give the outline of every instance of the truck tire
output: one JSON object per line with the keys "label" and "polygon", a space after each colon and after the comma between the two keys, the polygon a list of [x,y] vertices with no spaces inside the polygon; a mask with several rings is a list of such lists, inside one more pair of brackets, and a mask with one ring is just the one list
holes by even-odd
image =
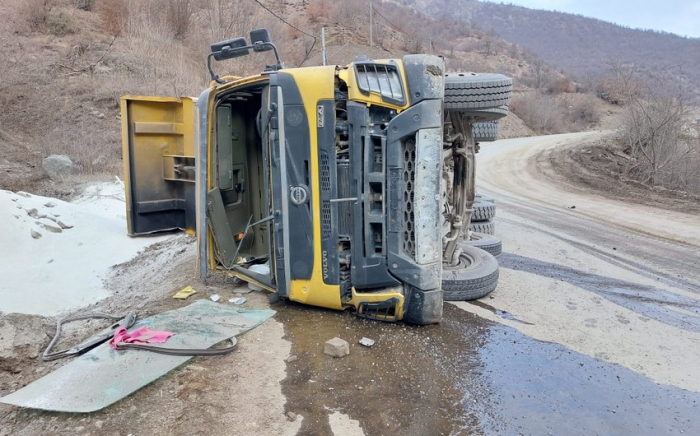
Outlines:
{"label": "truck tire", "polygon": [[447,301],[466,301],[481,298],[489,294],[496,288],[499,275],[498,263],[494,256],[478,248],[469,246],[462,246],[463,251],[459,258],[460,262],[457,266],[453,267],[444,266],[442,279],[443,299]]}
{"label": "truck tire", "polygon": [[473,117],[476,122],[483,122],[496,121],[507,116],[508,112],[509,112],[508,105],[503,105],[496,108],[483,109],[467,111],[463,113],[468,116]]}
{"label": "truck tire", "polygon": [[469,230],[476,232],[492,235],[495,233],[495,223],[491,220],[480,222],[474,222],[470,223]]}
{"label": "truck tire", "polygon": [[487,221],[495,217],[496,209],[495,204],[487,202],[475,202],[472,207],[473,210],[472,215],[472,222],[478,222]]}
{"label": "truck tire", "polygon": [[512,79],[500,74],[480,73],[468,73],[449,73],[445,75],[445,111],[468,111],[482,109],[493,109],[508,105],[512,91]]}
{"label": "truck tire", "polygon": [[474,138],[475,142],[490,142],[498,140],[498,123],[495,121],[491,121],[489,122],[477,122],[472,125],[472,131]]}
{"label": "truck tire", "polygon": [[476,194],[475,197],[475,202],[486,202],[490,203],[495,204],[496,202],[495,198],[487,195]]}
{"label": "truck tire", "polygon": [[470,232],[469,239],[466,238],[458,243],[458,247],[471,246],[476,247],[488,252],[494,256],[500,255],[502,251],[502,243],[500,239],[493,235],[476,232]]}

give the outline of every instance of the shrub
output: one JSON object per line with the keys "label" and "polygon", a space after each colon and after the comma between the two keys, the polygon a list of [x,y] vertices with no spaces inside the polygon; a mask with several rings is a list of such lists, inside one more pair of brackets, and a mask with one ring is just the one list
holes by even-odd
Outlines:
{"label": "shrub", "polygon": [[50,7],[49,0],[25,0],[21,8],[21,12],[30,29],[35,30],[43,28],[46,24]]}
{"label": "shrub", "polygon": [[129,19],[130,14],[128,0],[101,0],[97,7],[100,17],[103,30],[110,35],[115,36],[119,35],[126,25]]}
{"label": "shrub", "polygon": [[75,29],[73,27],[71,23],[71,16],[66,13],[62,12],[56,15],[50,15],[47,20],[47,25],[50,33],[56,36],[63,36],[69,34],[75,33]]}
{"label": "shrub", "polygon": [[93,6],[94,0],[75,0],[75,6],[77,9],[87,11],[91,11]]}

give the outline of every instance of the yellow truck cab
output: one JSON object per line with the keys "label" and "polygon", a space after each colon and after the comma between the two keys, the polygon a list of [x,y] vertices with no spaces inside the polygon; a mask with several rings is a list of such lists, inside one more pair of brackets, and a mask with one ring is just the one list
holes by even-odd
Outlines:
{"label": "yellow truck cab", "polygon": [[[129,235],[133,236],[180,228],[198,235],[198,275],[226,274],[257,285],[288,300],[333,309],[354,309],[359,316],[390,321],[402,320],[422,325],[441,321],[443,296],[442,276],[446,239],[452,227],[445,215],[444,98],[445,80],[443,59],[433,56],[412,54],[401,59],[381,60],[358,59],[350,65],[284,68],[280,62],[258,75],[244,78],[216,76],[209,62],[212,85],[197,98],[122,97],[121,101],[125,183]],[[208,59],[223,60],[257,51],[275,50],[265,29],[251,32],[252,45],[242,37],[214,44]]]}

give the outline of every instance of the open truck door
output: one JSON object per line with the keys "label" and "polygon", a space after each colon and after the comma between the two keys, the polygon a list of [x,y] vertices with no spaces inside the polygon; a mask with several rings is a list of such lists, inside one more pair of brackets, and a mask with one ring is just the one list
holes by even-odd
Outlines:
{"label": "open truck door", "polygon": [[121,98],[123,159],[128,235],[133,236],[168,230],[182,229],[194,235],[196,227],[195,140],[196,98],[139,97],[127,96]]}

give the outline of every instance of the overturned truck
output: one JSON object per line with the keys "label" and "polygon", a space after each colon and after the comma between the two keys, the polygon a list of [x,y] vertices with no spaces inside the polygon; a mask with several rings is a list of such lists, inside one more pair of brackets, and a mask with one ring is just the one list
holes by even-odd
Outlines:
{"label": "overturned truck", "polygon": [[[198,235],[198,275],[223,274],[244,280],[292,301],[339,310],[350,308],[362,317],[419,324],[437,323],[441,320],[443,299],[476,299],[494,290],[499,275],[495,258],[468,243],[474,193],[475,155],[478,145],[473,134],[481,129],[474,123],[492,123],[506,114],[512,81],[504,76],[467,73],[446,74],[443,58],[411,54],[401,59],[380,60],[358,59],[349,65],[285,68],[280,61],[252,77],[217,76],[209,63],[212,85],[197,98],[123,97],[121,103],[128,232],[132,236],[180,228]],[[242,37],[214,44],[209,59],[220,61],[256,52],[276,50],[265,29],[251,32],[251,45]]]}

